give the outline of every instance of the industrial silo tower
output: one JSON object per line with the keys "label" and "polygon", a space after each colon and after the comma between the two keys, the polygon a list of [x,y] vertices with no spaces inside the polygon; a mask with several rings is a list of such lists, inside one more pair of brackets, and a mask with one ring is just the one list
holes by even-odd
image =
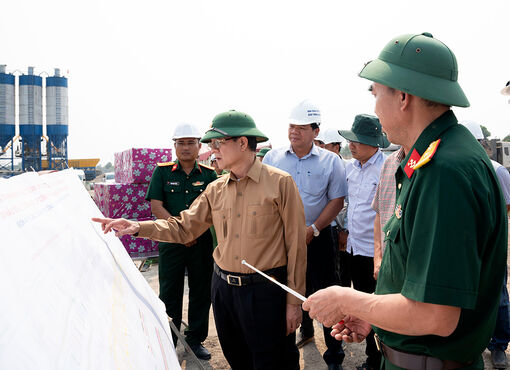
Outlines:
{"label": "industrial silo tower", "polygon": [[[15,75],[6,73],[6,65],[0,65],[0,157],[8,155],[7,154],[8,147],[6,147],[15,135]],[[11,146],[11,158],[0,158],[1,159],[7,159],[7,163],[6,165],[3,160],[0,164],[0,170],[6,169],[12,171],[13,171],[13,149]],[[12,147],[12,142],[10,144]]]}
{"label": "industrial silo tower", "polygon": [[46,77],[46,132],[48,137],[47,148],[48,165],[50,169],[60,169],[67,168],[68,155],[67,150],[68,122],[68,81],[66,77],[60,76],[60,70],[56,67],[54,77]]}
{"label": "industrial silo tower", "polygon": [[42,78],[33,74],[33,67],[28,67],[28,74],[19,76],[19,122],[20,134],[22,142],[22,166],[23,170],[33,170],[37,171],[41,170],[41,143],[43,123],[42,116]]}

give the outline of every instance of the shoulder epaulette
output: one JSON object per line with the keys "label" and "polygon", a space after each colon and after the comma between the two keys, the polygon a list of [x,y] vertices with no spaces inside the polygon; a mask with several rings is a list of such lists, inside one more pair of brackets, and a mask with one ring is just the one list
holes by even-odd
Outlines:
{"label": "shoulder epaulette", "polygon": [[171,161],[169,162],[165,162],[157,163],[157,166],[161,167],[170,166],[175,164],[176,163]]}
{"label": "shoulder epaulette", "polygon": [[214,168],[211,166],[206,165],[201,163],[197,164],[202,167],[206,168],[210,170],[213,170],[214,172]]}
{"label": "shoulder epaulette", "polygon": [[418,152],[414,149],[404,169],[404,171],[409,178],[411,178],[415,170],[423,166],[431,160],[434,155],[441,140],[442,139],[438,139],[430,144],[421,157]]}
{"label": "shoulder epaulette", "polygon": [[418,169],[426,164],[431,160],[434,155],[441,140],[442,139],[438,139],[430,144],[419,160],[414,167],[414,170]]}

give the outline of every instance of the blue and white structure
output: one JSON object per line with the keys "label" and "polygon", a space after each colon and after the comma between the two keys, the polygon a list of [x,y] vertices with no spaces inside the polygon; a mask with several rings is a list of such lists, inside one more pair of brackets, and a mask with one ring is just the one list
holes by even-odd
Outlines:
{"label": "blue and white structure", "polygon": [[22,166],[23,170],[33,170],[37,171],[41,170],[41,142],[43,131],[42,96],[42,77],[33,74],[34,67],[28,67],[28,74],[19,76],[19,126],[22,143]]}
{"label": "blue and white structure", "polygon": [[[15,135],[15,75],[6,73],[6,65],[0,65],[0,171],[14,171],[14,150],[12,141]],[[10,151],[8,151],[8,145],[10,141]]]}
{"label": "blue and white structure", "polygon": [[6,73],[6,65],[0,65],[0,150],[4,148],[8,142],[14,138],[15,134],[15,75]]}
{"label": "blue and white structure", "polygon": [[47,150],[49,169],[60,169],[67,168],[67,163],[68,159],[67,150],[68,124],[68,81],[66,77],[60,76],[60,70],[56,67],[54,77],[46,77],[46,132],[48,137]]}

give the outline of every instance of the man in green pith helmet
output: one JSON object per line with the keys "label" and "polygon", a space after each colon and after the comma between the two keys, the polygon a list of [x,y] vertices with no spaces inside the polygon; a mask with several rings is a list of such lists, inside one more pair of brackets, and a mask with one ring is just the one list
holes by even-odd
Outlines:
{"label": "man in green pith helmet", "polygon": [[361,341],[374,328],[378,345],[383,355],[382,369],[483,369],[482,354],[493,332],[506,263],[507,227],[505,203],[491,162],[469,131],[458,122],[450,106],[468,107],[469,103],[457,81],[457,61],[452,51],[429,33],[415,35],[401,35],[390,41],[375,60],[366,64],[359,75],[373,82],[370,89],[375,98],[375,111],[390,141],[403,146],[406,156],[396,171],[396,205],[393,215],[384,227],[386,246],[374,295],[354,291],[349,288],[333,287],[317,292],[302,305],[311,315],[326,325],[334,325],[333,333],[338,340]]}
{"label": "man in green pith helmet", "polygon": [[211,296],[218,337],[225,357],[233,370],[258,369],[299,369],[299,352],[295,343],[295,331],[301,322],[301,301],[241,263],[244,260],[265,273],[303,295],[305,291],[306,263],[307,256],[304,208],[296,185],[288,173],[262,163],[255,158],[257,142],[267,141],[267,137],[258,129],[250,116],[242,112],[230,111],[217,115],[201,141],[209,144],[221,168],[230,169],[230,174],[222,177],[209,185],[188,210],[181,212],[180,216],[157,221],[135,222],[122,219],[92,219],[101,223],[104,231],[115,230],[118,236],[128,234],[160,240],[187,244],[214,224],[219,243],[213,254],[215,262]]}
{"label": "man in green pith helmet", "polygon": [[267,153],[268,152],[272,149],[270,148],[266,148],[268,147],[260,149],[257,153],[256,156],[259,161],[263,161],[262,160]]}
{"label": "man in green pith helmet", "polygon": [[[188,272],[189,297],[188,326],[185,331],[186,340],[198,358],[208,360],[211,356],[209,352],[201,343],[207,338],[208,330],[210,299],[210,289],[213,264],[212,255],[213,242],[210,231],[206,231],[192,241],[182,244],[159,242],[159,270],[160,298],[165,304],[167,313],[173,320],[177,328],[181,326],[185,268]],[[178,216],[181,211],[189,208],[195,199],[206,189],[207,185],[218,178],[214,170],[197,162],[200,145],[201,134],[197,127],[188,123],[183,123],[176,126],[173,137],[177,160],[173,162],[158,163],[155,169],[145,199],[151,202],[151,211],[159,219],[166,219],[172,216]],[[172,332],[174,345],[177,341],[177,336]]]}

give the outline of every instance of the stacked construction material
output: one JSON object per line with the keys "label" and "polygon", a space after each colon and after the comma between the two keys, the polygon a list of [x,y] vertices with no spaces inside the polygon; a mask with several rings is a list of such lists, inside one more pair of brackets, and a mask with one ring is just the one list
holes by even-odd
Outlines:
{"label": "stacked construction material", "polygon": [[171,157],[171,149],[133,148],[119,153],[115,153],[115,181],[119,183],[137,183],[141,184],[145,183],[149,183],[154,169],[157,163],[170,161]]}
{"label": "stacked construction material", "polygon": [[148,188],[148,184],[105,183],[97,183],[94,188],[95,192],[95,201],[98,207],[106,217],[115,218],[125,218],[129,219],[150,218],[151,216],[150,203],[145,200],[145,196]]}
{"label": "stacked construction material", "polygon": [[[153,219],[149,202],[145,198],[152,173],[158,162],[165,162],[171,160],[171,149],[165,149],[134,148],[115,154],[115,177],[116,183],[97,183],[94,188],[95,192],[94,199],[98,207],[106,217],[115,218],[123,218],[140,221]],[[129,236],[119,238],[132,258],[144,258],[153,257],[158,255],[157,243],[146,239],[136,238]]]}

